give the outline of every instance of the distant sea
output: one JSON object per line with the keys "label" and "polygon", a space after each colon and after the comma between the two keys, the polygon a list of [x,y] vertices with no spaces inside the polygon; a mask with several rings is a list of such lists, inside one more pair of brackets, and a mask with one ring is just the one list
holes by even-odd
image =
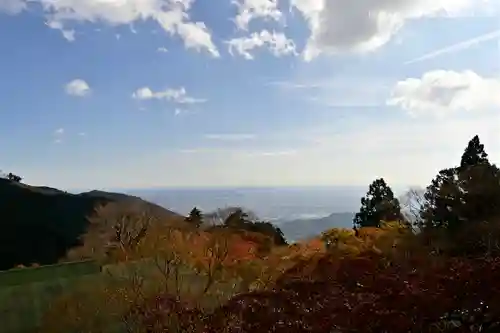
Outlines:
{"label": "distant sea", "polygon": [[311,219],[323,217],[338,212],[354,212],[359,209],[360,199],[366,192],[366,187],[345,186],[337,187],[252,188],[171,189],[146,189],[121,191],[144,199],[160,205],[173,211],[186,215],[195,206],[206,212],[230,206],[240,206],[250,210],[257,214],[260,218],[270,220],[278,220]]}

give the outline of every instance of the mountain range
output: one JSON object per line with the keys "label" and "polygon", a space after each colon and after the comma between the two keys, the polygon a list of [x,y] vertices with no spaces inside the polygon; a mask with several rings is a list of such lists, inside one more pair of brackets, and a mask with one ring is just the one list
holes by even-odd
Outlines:
{"label": "mountain range", "polygon": [[[318,235],[325,230],[336,227],[351,227],[354,213],[333,213],[327,216],[311,217],[317,214],[322,214],[329,209],[330,195],[340,196],[338,191],[320,189],[316,192],[310,189],[255,189],[234,191],[228,190],[218,191],[183,191],[181,196],[175,196],[176,191],[167,192],[168,196],[162,196],[146,200],[141,196],[129,194],[96,190],[75,194],[45,186],[30,186],[17,181],[0,178],[0,206],[2,229],[0,236],[0,270],[10,268],[20,264],[29,265],[33,263],[44,264],[55,263],[65,256],[69,249],[81,245],[82,236],[86,233],[90,217],[94,215],[97,208],[111,204],[115,205],[116,211],[134,214],[141,214],[146,211],[159,222],[179,226],[178,222],[183,220],[186,212],[177,213],[178,209],[166,209],[173,206],[167,202],[165,198],[171,198],[176,207],[181,200],[186,209],[193,206],[209,194],[217,193],[219,197],[213,202],[221,205],[253,203],[252,207],[257,207],[256,202],[266,205],[262,210],[281,217],[269,219],[280,228],[289,242],[297,241]],[[354,200],[359,190],[345,192],[349,201],[344,201],[343,206],[354,206]],[[231,201],[223,200],[222,194],[228,199],[231,194],[235,194]],[[301,218],[293,217],[301,215],[309,216]],[[209,202],[210,196],[202,202]]]}
{"label": "mountain range", "polygon": [[117,193],[98,191],[93,191],[77,194],[72,194],[50,187],[35,187],[11,180],[0,178],[0,207],[2,230],[0,234],[0,270],[10,268],[20,264],[27,265],[34,263],[43,264],[50,264],[58,261],[71,248],[79,245],[81,237],[86,231],[88,224],[88,217],[94,214],[95,209],[103,205],[114,204],[121,210],[139,214],[146,211],[160,221],[170,221],[183,218],[181,215],[135,196]]}
{"label": "mountain range", "polygon": [[327,216],[318,218],[310,218],[296,219],[289,221],[276,221],[287,240],[291,242],[303,240],[319,235],[324,231],[333,228],[348,228],[352,227],[352,221],[355,213],[343,212],[345,213],[333,213]]}

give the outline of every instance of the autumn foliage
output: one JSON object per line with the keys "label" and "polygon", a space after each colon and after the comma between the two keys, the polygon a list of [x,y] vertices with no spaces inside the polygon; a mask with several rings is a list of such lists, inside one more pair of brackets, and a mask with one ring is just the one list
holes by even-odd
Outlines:
{"label": "autumn foliage", "polygon": [[[390,262],[381,254],[374,252],[366,252],[362,256],[342,258],[329,254],[314,259],[314,267],[297,273],[298,268],[308,268],[303,263],[283,275],[273,290],[258,291],[237,295],[210,315],[203,316],[199,311],[187,307],[183,308],[175,301],[162,299],[163,304],[168,304],[179,320],[186,320],[183,325],[197,325],[199,332],[274,332],[278,333],[303,332],[395,332],[497,332],[500,328],[500,258],[449,259],[429,258],[411,258],[405,263]],[[151,318],[151,322],[159,323]]]}
{"label": "autumn foliage", "polygon": [[240,211],[229,216],[223,225],[205,229],[198,227],[193,230],[151,230],[132,242],[117,242],[128,238],[114,236],[121,252],[120,260],[153,258],[166,280],[187,281],[186,266],[203,282],[196,291],[182,292],[180,288],[165,288],[149,294],[141,294],[130,303],[122,317],[130,332],[157,333],[248,333],[253,332],[296,333],[461,333],[500,333],[500,228],[498,208],[500,201],[500,172],[487,161],[482,145],[475,137],[468,146],[461,163],[448,177],[444,170],[426,190],[417,222],[406,220],[393,193],[383,179],[374,182],[362,202],[361,212],[356,216],[354,228],[334,228],[306,241],[290,245],[279,240],[281,232],[265,223],[246,222],[248,217]]}

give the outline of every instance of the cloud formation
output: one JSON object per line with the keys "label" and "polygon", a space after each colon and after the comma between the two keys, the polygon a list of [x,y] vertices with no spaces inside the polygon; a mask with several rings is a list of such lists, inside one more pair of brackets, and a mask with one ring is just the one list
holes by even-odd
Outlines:
{"label": "cloud formation", "polygon": [[387,105],[399,107],[413,115],[430,114],[441,116],[462,111],[477,112],[492,110],[494,108],[500,108],[500,80],[497,78],[488,78],[482,77],[470,70],[460,72],[443,70],[436,70],[427,72],[420,78],[409,78],[398,82],[392,90],[390,98],[387,101]]}
{"label": "cloud formation", "polygon": [[231,2],[238,7],[238,13],[234,20],[237,27],[242,30],[247,30],[249,24],[252,20],[259,19],[272,20],[279,21],[283,16],[282,12],[278,9],[278,0],[234,0]]}
{"label": "cloud formation", "polygon": [[65,132],[64,128],[58,128],[53,132],[54,142],[55,143],[62,143]]}
{"label": "cloud formation", "polygon": [[27,8],[27,4],[25,0],[3,0],[1,1],[0,2],[0,12],[3,12],[12,15],[18,14]]}
{"label": "cloud formation", "polygon": [[[70,29],[66,29],[67,24],[73,24],[87,22],[93,23],[98,22],[106,23],[110,25],[130,25],[135,22],[139,21],[154,20],[168,33],[173,36],[178,36],[183,40],[185,47],[200,51],[204,50],[216,58],[220,55],[212,40],[211,33],[203,22],[191,22],[189,13],[194,0],[129,0],[123,1],[83,0],[31,0],[30,3],[41,5],[51,27],[61,31],[66,39],[74,41],[74,32]],[[27,8],[27,2],[23,0],[1,0],[0,5],[0,10],[12,14],[18,14]]]}
{"label": "cloud formation", "polygon": [[91,90],[87,82],[81,79],[76,79],[66,84],[65,89],[66,93],[69,95],[79,97],[83,97],[87,95],[91,92]]}
{"label": "cloud formation", "polygon": [[75,33],[76,33],[74,29],[65,29],[60,21],[50,21],[45,23],[48,27],[55,30],[59,30],[67,41],[71,42],[75,41]]}
{"label": "cloud formation", "polygon": [[428,17],[470,15],[476,8],[495,3],[495,0],[486,0],[482,1],[472,0],[363,0],[354,1],[333,0],[291,0],[291,5],[304,16],[308,22],[311,34],[304,52],[304,59],[309,60],[321,54],[335,54],[345,52],[367,52],[375,50],[388,43],[399,30],[410,20]]}
{"label": "cloud formation", "polygon": [[206,102],[206,99],[202,99],[190,97],[187,93],[184,87],[177,89],[166,89],[162,91],[154,92],[148,87],[143,87],[136,90],[132,95],[133,99],[144,100],[152,100],[150,99],[167,100],[179,104],[191,104],[202,103]]}
{"label": "cloud formation", "polygon": [[297,55],[296,46],[293,40],[287,38],[285,34],[274,31],[270,32],[267,30],[263,30],[259,33],[255,32],[247,37],[234,38],[228,41],[229,51],[231,55],[238,54],[249,60],[255,59],[254,57],[250,52],[257,48],[267,47],[274,56],[278,57],[288,55]]}
{"label": "cloud formation", "polygon": [[56,135],[60,135],[64,134],[64,129],[62,128],[60,128],[54,131],[55,136]]}

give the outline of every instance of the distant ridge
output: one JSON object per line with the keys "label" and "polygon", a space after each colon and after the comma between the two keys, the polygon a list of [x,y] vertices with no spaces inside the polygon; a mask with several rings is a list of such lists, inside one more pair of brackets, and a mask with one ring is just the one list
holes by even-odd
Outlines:
{"label": "distant ridge", "polygon": [[352,227],[352,221],[355,214],[353,213],[346,212],[342,213],[333,213],[326,217],[306,219],[297,219],[280,223],[280,228],[288,241],[298,241],[307,239],[320,234],[324,231],[333,228],[347,228]]}
{"label": "distant ridge", "polygon": [[50,264],[57,262],[71,248],[79,245],[79,239],[86,231],[88,223],[87,218],[93,214],[96,207],[112,203],[117,205],[118,209],[131,210],[139,214],[146,211],[160,220],[176,218],[181,218],[181,215],[135,196],[95,190],[78,194],[71,194],[61,190],[45,186],[32,186],[6,179],[0,178],[0,208],[2,233],[0,233],[0,270],[10,268],[20,264],[27,265],[31,263]]}

